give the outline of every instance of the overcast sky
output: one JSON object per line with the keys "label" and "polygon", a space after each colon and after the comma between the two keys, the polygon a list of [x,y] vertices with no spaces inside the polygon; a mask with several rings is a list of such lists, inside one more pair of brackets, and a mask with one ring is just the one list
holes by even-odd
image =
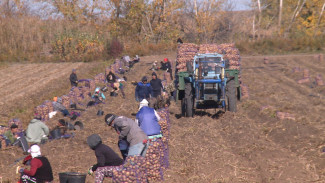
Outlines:
{"label": "overcast sky", "polygon": [[234,10],[245,10],[249,9],[249,5],[251,1],[252,0],[230,0],[233,2],[234,6]]}

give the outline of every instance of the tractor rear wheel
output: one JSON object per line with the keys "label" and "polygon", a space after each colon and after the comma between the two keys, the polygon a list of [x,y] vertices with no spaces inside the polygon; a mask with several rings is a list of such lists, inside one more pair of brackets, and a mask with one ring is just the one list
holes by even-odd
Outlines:
{"label": "tractor rear wheel", "polygon": [[232,112],[236,112],[237,110],[236,104],[237,98],[237,88],[235,86],[235,80],[231,80],[227,83],[226,94],[226,99],[228,99],[228,110]]}
{"label": "tractor rear wheel", "polygon": [[184,104],[186,117],[193,117],[194,112],[193,107],[193,97],[192,84],[190,83],[186,83],[185,86],[185,95],[183,99],[184,100]]}
{"label": "tractor rear wheel", "polygon": [[186,109],[186,105],[185,96],[181,101],[181,112],[182,116],[185,116],[186,112],[185,113]]}

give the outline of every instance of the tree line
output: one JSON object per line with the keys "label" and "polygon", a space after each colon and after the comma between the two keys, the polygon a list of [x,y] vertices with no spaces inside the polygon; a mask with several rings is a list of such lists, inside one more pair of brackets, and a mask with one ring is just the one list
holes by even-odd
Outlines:
{"label": "tree line", "polygon": [[[31,1],[25,0],[2,0],[0,6],[0,42],[0,61],[86,61],[116,57],[116,50],[124,51],[133,54],[144,54],[157,53],[163,51],[173,51],[176,46],[176,39],[181,38],[184,42],[203,43],[219,43],[232,42],[236,43],[242,52],[259,52],[258,48],[264,47],[269,50],[279,46],[278,50],[295,51],[318,51],[324,48],[324,31],[325,23],[324,16],[325,0],[253,0],[247,5],[250,9],[243,11],[234,10],[235,4],[230,0],[35,0]],[[288,44],[283,46],[283,39]]]}

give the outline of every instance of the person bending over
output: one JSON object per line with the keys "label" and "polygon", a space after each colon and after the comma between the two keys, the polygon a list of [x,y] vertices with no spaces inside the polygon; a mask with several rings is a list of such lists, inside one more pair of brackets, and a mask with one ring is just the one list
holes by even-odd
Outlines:
{"label": "person bending over", "polygon": [[51,165],[49,161],[46,157],[42,156],[41,155],[40,147],[37,145],[32,145],[28,152],[31,153],[30,168],[30,170],[25,169],[20,167],[19,171],[22,175],[20,181],[20,183],[44,183],[53,181],[53,176],[52,169]]}
{"label": "person bending over", "polygon": [[97,164],[96,164],[92,166],[88,169],[88,174],[91,175],[95,172],[95,183],[102,183],[104,179],[104,177],[113,177],[113,172],[112,174],[113,169],[123,164],[123,160],[108,146],[102,143],[102,141],[99,135],[98,134],[94,134],[87,137],[87,143],[91,149],[95,151],[95,155],[97,159]]}

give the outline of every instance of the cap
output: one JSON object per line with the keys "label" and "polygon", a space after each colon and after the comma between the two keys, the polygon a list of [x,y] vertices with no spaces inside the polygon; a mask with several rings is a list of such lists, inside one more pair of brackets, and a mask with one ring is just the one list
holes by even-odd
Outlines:
{"label": "cap", "polygon": [[19,127],[15,124],[12,124],[10,128],[12,129],[17,128]]}
{"label": "cap", "polygon": [[147,106],[148,106],[149,102],[145,99],[144,99],[140,102],[139,109],[139,111],[142,107]]}
{"label": "cap", "polygon": [[168,61],[168,58],[164,58],[164,61]]}
{"label": "cap", "polygon": [[65,126],[66,125],[66,121],[63,119],[59,119],[59,121],[58,121],[61,125]]}
{"label": "cap", "polygon": [[142,81],[147,81],[147,77],[145,76],[143,76],[141,80]]}
{"label": "cap", "polygon": [[112,123],[116,117],[116,115],[112,114],[107,114],[105,117],[105,123],[110,126],[111,126]]}
{"label": "cap", "polygon": [[91,149],[95,149],[96,147],[97,146],[102,143],[102,141],[101,137],[97,134],[93,134],[87,137],[87,143]]}
{"label": "cap", "polygon": [[100,89],[100,87],[97,87],[95,90],[96,93],[99,93]]}
{"label": "cap", "polygon": [[39,146],[35,144],[36,145],[32,145],[30,149],[29,148],[28,153],[31,153],[31,156],[34,158],[41,155],[40,147]]}
{"label": "cap", "polygon": [[153,71],[152,76],[156,76],[157,78],[157,74],[154,72]]}

